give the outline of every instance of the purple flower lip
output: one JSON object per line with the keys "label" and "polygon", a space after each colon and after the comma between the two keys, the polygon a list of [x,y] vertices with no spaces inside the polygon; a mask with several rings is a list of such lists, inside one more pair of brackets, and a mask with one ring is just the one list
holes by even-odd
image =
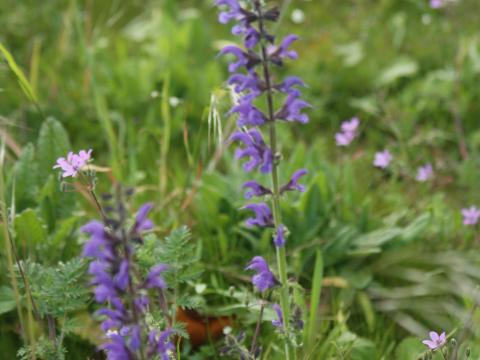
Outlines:
{"label": "purple flower lip", "polygon": [[304,186],[300,184],[299,183],[300,178],[304,176],[308,173],[306,169],[300,169],[296,171],[295,171],[288,183],[282,185],[279,190],[281,194],[287,191],[295,191],[303,192],[306,190],[305,186]]}
{"label": "purple flower lip", "polygon": [[239,141],[245,146],[236,150],[235,155],[236,159],[249,158],[249,161],[245,162],[242,168],[247,172],[254,170],[255,168],[259,168],[262,173],[267,173],[271,171],[273,164],[273,155],[270,149],[266,145],[260,132],[254,128],[246,132],[240,131],[235,132],[230,138],[230,141]]}
{"label": "purple flower lip", "polygon": [[274,327],[281,328],[283,327],[283,314],[281,308],[277,303],[273,304],[273,308],[275,311],[277,315],[277,320],[272,320],[272,324]]}
{"label": "purple flower lip", "polygon": [[257,274],[252,277],[252,282],[255,287],[261,292],[263,292],[268,289],[272,288],[279,283],[269,268],[268,264],[264,258],[260,256],[255,256],[250,262],[244,270],[254,270]]}
{"label": "purple flower lip", "polygon": [[245,192],[245,197],[246,199],[250,199],[254,196],[260,197],[263,196],[272,194],[272,191],[257,182],[252,180],[253,181],[248,181],[243,184],[243,188],[247,189],[251,189],[250,190]]}
{"label": "purple flower lip", "polygon": [[266,203],[262,202],[257,204],[249,204],[243,207],[243,209],[247,209],[254,212],[254,217],[251,217],[246,220],[246,225],[249,227],[257,226],[262,227],[273,227],[273,216],[269,207]]}
{"label": "purple flower lip", "polygon": [[463,224],[466,225],[475,225],[479,222],[480,218],[480,208],[479,210],[476,206],[472,206],[469,208],[465,208],[461,210],[461,211],[463,218]]}
{"label": "purple flower lip", "polygon": [[422,343],[426,345],[430,350],[435,350],[441,348],[446,342],[446,335],[443,331],[440,335],[434,331],[431,331],[429,334],[430,339],[423,340]]}

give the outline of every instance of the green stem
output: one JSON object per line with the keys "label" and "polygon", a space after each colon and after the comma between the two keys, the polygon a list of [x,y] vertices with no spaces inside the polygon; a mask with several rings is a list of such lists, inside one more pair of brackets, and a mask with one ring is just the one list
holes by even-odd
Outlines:
{"label": "green stem", "polygon": [[[277,140],[276,135],[276,123],[274,114],[273,95],[267,51],[262,38],[261,46],[262,58],[262,62],[267,98],[270,147],[274,158],[272,166],[272,207],[275,229],[277,229],[281,223],[280,194],[278,171]],[[281,284],[280,295],[280,305],[283,313],[285,333],[285,359],[288,360],[291,358],[291,351],[288,340],[289,330],[290,307],[288,289],[287,266],[285,246],[280,247],[276,247],[277,266]],[[262,10],[261,5],[259,0],[255,0],[254,4],[259,18],[259,30],[262,35],[266,34],[264,26]]]}

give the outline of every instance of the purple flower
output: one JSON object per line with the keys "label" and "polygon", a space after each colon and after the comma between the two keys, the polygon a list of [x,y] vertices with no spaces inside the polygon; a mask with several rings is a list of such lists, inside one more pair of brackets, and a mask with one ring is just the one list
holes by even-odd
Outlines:
{"label": "purple flower", "polygon": [[267,263],[263,257],[259,256],[255,256],[247,266],[244,270],[254,270],[257,274],[252,277],[252,283],[260,292],[264,292],[264,291],[273,287],[278,284],[278,281],[270,270]]}
{"label": "purple flower", "polygon": [[96,221],[91,221],[79,229],[83,232],[90,234],[91,237],[89,241],[85,243],[82,254],[82,256],[87,257],[93,257],[99,259],[105,260],[113,258],[110,241],[108,235],[105,231],[105,227],[102,222]]}
{"label": "purple flower", "polygon": [[108,338],[109,338],[109,342],[106,343],[101,346],[102,350],[106,351],[107,357],[108,360],[131,360],[132,358],[130,350],[129,350],[124,338],[120,335],[113,333],[111,333]]}
{"label": "purple flower", "polygon": [[164,272],[168,269],[168,266],[164,264],[158,264],[151,269],[146,278],[146,288],[152,288],[165,289],[167,286],[165,282],[165,281],[161,275]]}
{"label": "purple flower", "polygon": [[273,227],[273,217],[270,209],[267,204],[262,202],[257,204],[248,204],[243,208],[250,210],[254,212],[255,217],[251,217],[246,220],[247,227],[252,227],[256,225],[260,227]]}
{"label": "purple flower", "polygon": [[273,307],[277,315],[277,320],[272,320],[272,325],[275,327],[279,328],[283,328],[283,314],[281,308],[277,303],[273,304]]}
{"label": "purple flower", "polygon": [[463,224],[466,225],[476,225],[478,222],[480,218],[480,208],[479,210],[476,206],[472,206],[469,208],[465,208],[461,210],[463,217]]}
{"label": "purple flower", "polygon": [[249,126],[254,126],[261,125],[265,123],[266,119],[263,113],[250,103],[250,99],[247,98],[240,101],[240,103],[231,109],[230,113],[237,113],[239,116],[237,123],[239,127]]}
{"label": "purple flower", "polygon": [[175,347],[169,340],[173,332],[171,329],[164,330],[166,331],[161,332],[159,337],[157,341],[157,352],[162,356],[162,360],[168,360],[171,358],[171,354],[175,351]]}
{"label": "purple flower", "polygon": [[77,154],[70,152],[68,153],[66,158],[61,157],[57,159],[56,165],[53,166],[53,169],[60,168],[63,172],[61,177],[75,177],[78,173],[89,161],[91,157],[92,150],[91,149],[87,151],[82,150]]}
{"label": "purple flower", "polygon": [[149,230],[153,228],[153,222],[149,219],[147,217],[149,213],[152,209],[153,208],[153,204],[149,202],[141,206],[137,213],[135,222],[134,227],[134,231],[139,232],[145,231]]}
{"label": "purple flower", "polygon": [[242,74],[233,74],[227,81],[229,85],[235,85],[234,88],[235,92],[240,93],[249,90],[253,91],[256,94],[261,92],[264,86],[258,76],[255,72],[250,72],[246,75]]}
{"label": "purple flower", "polygon": [[259,196],[269,195],[273,192],[272,191],[257,182],[252,180],[253,181],[248,181],[243,184],[243,188],[246,189],[250,189],[249,191],[245,192],[245,198],[249,199],[253,197],[254,196],[261,197]]}
{"label": "purple flower", "polygon": [[299,78],[295,76],[291,76],[286,78],[283,82],[279,84],[274,86],[275,89],[283,93],[289,94],[293,95],[297,97],[300,96],[300,91],[292,87],[297,86],[304,87],[306,86],[304,82]]}
{"label": "purple flower", "polygon": [[387,150],[385,150],[381,152],[376,152],[375,157],[373,164],[376,168],[377,167],[384,169],[388,167],[393,158],[392,154]]}
{"label": "purple flower", "polygon": [[241,7],[237,0],[216,0],[215,3],[216,6],[220,6],[224,5],[230,8],[229,9],[228,11],[221,12],[219,15],[219,22],[223,24],[225,24],[231,21],[232,20],[238,20],[242,19],[243,15],[241,11]]}
{"label": "purple flower", "polygon": [[437,9],[442,8],[446,6],[450,3],[454,2],[454,0],[430,0],[430,7],[433,9]]}
{"label": "purple flower", "polygon": [[434,173],[433,174],[433,169],[432,165],[428,163],[428,164],[418,168],[416,178],[417,181],[421,182],[425,182],[429,180],[433,177]]}
{"label": "purple flower", "polygon": [[285,245],[286,239],[285,241],[286,230],[285,226],[282,224],[280,224],[277,229],[274,238],[274,243],[276,247],[282,247]]}
{"label": "purple flower", "polygon": [[247,132],[239,131],[235,132],[230,138],[230,141],[238,141],[244,144],[244,148],[237,149],[235,156],[238,159],[246,157],[251,159],[243,165],[244,170],[248,172],[253,170],[259,166],[262,173],[267,173],[271,171],[273,162],[273,156],[271,150],[266,145],[260,132],[255,129],[251,129]]}
{"label": "purple flower", "polygon": [[298,98],[298,94],[290,94],[287,98],[283,107],[274,117],[278,119],[292,122],[295,121],[299,122],[303,124],[308,123],[309,118],[306,114],[302,114],[301,111],[305,108],[311,107],[311,105],[305,101]]}
{"label": "purple flower", "polygon": [[430,339],[423,340],[422,343],[429,347],[430,350],[435,350],[441,348],[446,342],[446,336],[445,332],[441,332],[443,333],[439,335],[439,334],[433,331],[429,332]]}
{"label": "purple flower", "polygon": [[344,121],[341,125],[341,131],[335,134],[335,138],[337,146],[348,146],[356,138],[357,134],[358,127],[360,123],[360,121],[356,116],[348,121]]}
{"label": "purple flower", "polygon": [[305,190],[305,186],[302,185],[298,183],[300,178],[308,173],[306,169],[300,169],[296,171],[295,171],[288,183],[285,184],[280,187],[280,193],[282,193],[288,191],[292,191],[296,190],[302,192],[306,191]]}
{"label": "purple flower", "polygon": [[271,61],[276,64],[281,65],[282,63],[282,59],[287,58],[294,60],[298,58],[297,52],[293,50],[289,50],[290,45],[295,41],[299,39],[297,35],[290,34],[284,38],[279,46],[272,46],[268,48],[268,55]]}
{"label": "purple flower", "polygon": [[123,260],[120,264],[119,269],[114,278],[114,282],[117,288],[121,290],[125,290],[126,289],[128,285],[130,280],[129,273],[129,264],[127,260]]}

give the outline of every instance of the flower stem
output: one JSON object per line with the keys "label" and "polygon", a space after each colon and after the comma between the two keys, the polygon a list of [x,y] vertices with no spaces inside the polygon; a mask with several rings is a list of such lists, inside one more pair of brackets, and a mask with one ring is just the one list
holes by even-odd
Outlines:
{"label": "flower stem", "polygon": [[[278,170],[277,142],[276,133],[276,123],[274,113],[273,95],[267,50],[264,43],[266,33],[264,25],[263,15],[260,0],[254,0],[255,9],[259,18],[259,30],[262,37],[261,46],[262,58],[262,62],[267,99],[270,146],[274,158],[272,166],[272,209],[275,227],[277,230],[281,222],[280,195],[279,187]],[[288,292],[287,266],[285,246],[276,247],[277,266],[281,284],[280,297],[280,304],[284,319],[284,324],[286,336],[285,341],[285,356],[286,360],[291,359],[291,353],[288,341],[289,327],[289,314],[290,306]]]}
{"label": "flower stem", "polygon": [[257,322],[255,331],[254,336],[252,340],[252,346],[251,344],[250,354],[251,354],[254,359],[255,357],[255,353],[257,346],[257,340],[260,333],[261,324],[263,317],[264,310],[265,304],[263,300],[261,300],[261,304],[259,316]]}

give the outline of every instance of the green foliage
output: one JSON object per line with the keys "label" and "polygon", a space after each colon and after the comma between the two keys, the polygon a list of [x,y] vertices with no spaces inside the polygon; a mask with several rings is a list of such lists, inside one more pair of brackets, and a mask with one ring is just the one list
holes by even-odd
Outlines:
{"label": "green foliage", "polygon": [[[65,263],[60,263],[55,267],[47,267],[37,263],[29,262],[24,263],[25,274],[28,280],[31,293],[39,312],[42,317],[49,315],[61,319],[67,317],[68,314],[85,308],[89,299],[89,291],[85,278],[86,262],[80,258],[74,258]],[[19,275],[19,282],[23,281]]]}
{"label": "green foliage", "polygon": [[34,346],[25,346],[19,349],[17,353],[18,359],[23,360],[29,360],[34,357],[38,359],[45,360],[61,360],[65,359],[66,351],[63,347],[59,349],[56,349],[52,342],[48,339],[44,337],[40,337]]}

